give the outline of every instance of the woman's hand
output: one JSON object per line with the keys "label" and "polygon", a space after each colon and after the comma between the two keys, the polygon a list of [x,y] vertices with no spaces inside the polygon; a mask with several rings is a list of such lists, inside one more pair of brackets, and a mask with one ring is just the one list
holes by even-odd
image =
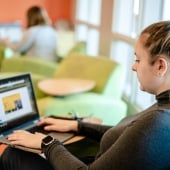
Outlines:
{"label": "woman's hand", "polygon": [[[41,148],[41,142],[42,140],[46,135],[40,133],[36,133],[34,134],[24,130],[17,130],[12,133],[13,134],[8,135],[8,139],[11,143],[13,145],[19,145],[32,148],[37,148],[37,149]],[[66,120],[60,119],[48,118],[44,118],[40,120],[40,122],[36,125],[40,126],[44,126],[44,129],[48,131],[57,131],[62,132],[73,131],[77,131],[78,127],[78,122],[74,120]]]}
{"label": "woman's hand", "polygon": [[11,143],[13,145],[19,145],[27,147],[40,149],[41,147],[41,142],[44,137],[46,137],[46,135],[39,133],[37,133],[33,134],[27,131],[23,130],[17,130],[12,133],[13,134],[8,135],[8,139]]}
{"label": "woman's hand", "polygon": [[47,131],[57,131],[61,132],[76,131],[78,130],[78,122],[74,120],[66,120],[62,119],[48,118],[42,118],[38,124],[36,125],[40,126],[44,126],[44,129]]}

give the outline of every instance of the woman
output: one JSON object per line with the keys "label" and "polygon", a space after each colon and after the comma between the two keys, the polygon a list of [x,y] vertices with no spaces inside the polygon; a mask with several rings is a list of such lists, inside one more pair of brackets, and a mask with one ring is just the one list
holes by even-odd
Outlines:
{"label": "woman", "polygon": [[[16,131],[10,135],[8,137],[12,144],[23,145],[36,148],[41,148],[46,157],[46,161],[38,155],[16,150],[12,148],[6,149],[2,157],[2,163],[5,170],[12,168],[18,170],[26,168],[32,170],[36,170],[43,167],[36,167],[37,164],[41,164],[45,169],[66,170],[94,169],[97,170],[165,170],[170,169],[170,69],[169,65],[170,61],[170,21],[165,21],[163,22],[155,23],[143,30],[137,41],[135,49],[135,62],[132,67],[132,70],[136,72],[140,85],[141,90],[142,90],[155,95],[156,103],[147,109],[137,114],[125,118],[121,121],[115,127],[111,127],[72,120],[73,121],[47,118],[40,121],[39,125],[45,125],[45,129],[49,131],[54,130],[64,132],[69,131],[73,131],[100,141],[100,150],[93,161],[87,164],[74,156],[56,139],[42,135],[43,134],[31,134],[25,131]],[[16,154],[17,158],[13,159]],[[30,161],[34,159],[33,163]]]}
{"label": "woman", "polygon": [[43,9],[37,6],[32,6],[34,7],[29,8],[27,12],[27,28],[23,34],[23,36],[20,41],[16,43],[12,43],[10,42],[6,39],[3,40],[3,44],[12,49],[16,52],[32,57],[37,57],[41,59],[43,59],[55,61],[57,60],[56,55],[56,45],[57,41],[56,32],[52,26],[51,25],[50,20],[46,11]]}

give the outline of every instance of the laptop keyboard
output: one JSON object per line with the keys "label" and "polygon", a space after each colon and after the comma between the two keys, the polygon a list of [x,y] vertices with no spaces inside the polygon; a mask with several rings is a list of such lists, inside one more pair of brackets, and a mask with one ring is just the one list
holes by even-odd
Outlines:
{"label": "laptop keyboard", "polygon": [[28,129],[27,130],[32,133],[39,132],[39,133],[48,134],[50,132],[48,132],[43,129],[45,127],[41,126],[34,126]]}

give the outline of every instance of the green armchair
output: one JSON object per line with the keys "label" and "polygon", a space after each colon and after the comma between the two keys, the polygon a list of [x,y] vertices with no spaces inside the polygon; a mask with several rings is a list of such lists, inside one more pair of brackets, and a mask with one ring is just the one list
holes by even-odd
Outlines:
{"label": "green armchair", "polygon": [[47,94],[46,94],[40,90],[39,89],[37,85],[39,81],[44,79],[46,78],[53,77],[54,73],[57,68],[57,63],[56,63],[49,61],[42,60],[40,59],[27,56],[14,56],[10,58],[4,58],[1,63],[1,76],[6,76],[16,74],[14,73],[19,73],[30,72],[32,77],[35,93],[37,99],[47,96]]}
{"label": "green armchair", "polygon": [[30,73],[41,75],[47,77],[52,77],[56,69],[57,65],[58,64],[50,61],[43,60],[35,57],[23,56],[12,56],[14,57],[4,59],[2,62],[1,67],[1,71],[4,72],[32,72]]}
{"label": "green armchair", "polygon": [[123,118],[126,114],[127,107],[125,102],[121,99],[122,95],[123,82],[124,78],[124,70],[123,66],[118,63],[114,61],[104,57],[90,56],[78,54],[74,54],[69,56],[62,60],[62,61],[58,66],[54,74],[54,78],[75,78],[88,79],[95,80],[96,84],[95,88],[88,92],[81,93],[62,97],[49,97],[42,98],[38,101],[38,105],[41,112],[47,116],[52,114],[61,116],[63,115],[67,115],[71,112],[75,112],[84,117],[89,116],[93,116],[102,119],[104,124],[110,125],[114,125]]}

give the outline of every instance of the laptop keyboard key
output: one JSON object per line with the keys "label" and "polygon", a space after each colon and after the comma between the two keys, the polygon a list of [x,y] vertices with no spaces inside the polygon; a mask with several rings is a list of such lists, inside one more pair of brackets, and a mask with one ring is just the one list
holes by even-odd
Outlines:
{"label": "laptop keyboard key", "polygon": [[28,129],[28,131],[32,133],[39,132],[39,133],[48,134],[48,132],[44,130],[44,127],[42,126],[34,126]]}

